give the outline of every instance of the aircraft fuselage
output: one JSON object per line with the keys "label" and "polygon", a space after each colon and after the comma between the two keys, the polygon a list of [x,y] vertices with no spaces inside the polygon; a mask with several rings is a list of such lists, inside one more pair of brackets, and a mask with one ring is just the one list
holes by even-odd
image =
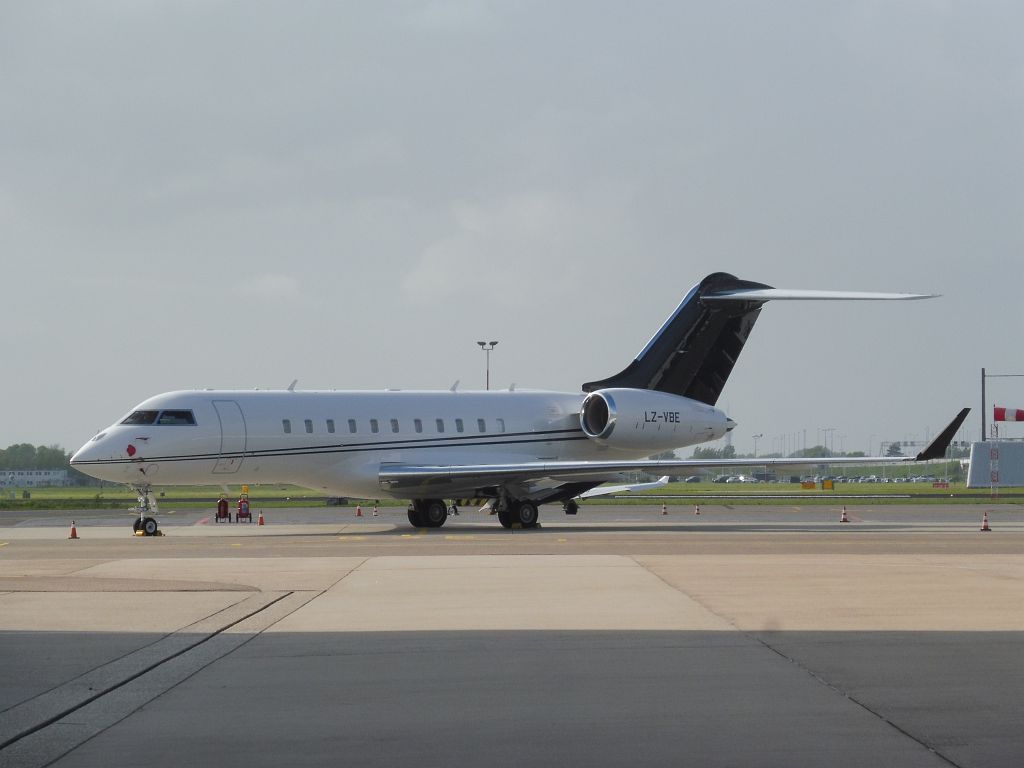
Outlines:
{"label": "aircraft fuselage", "polygon": [[399,491],[380,484],[380,468],[395,464],[484,464],[642,458],[661,451],[718,439],[733,425],[724,413],[711,406],[681,397],[651,393],[649,406],[619,413],[613,440],[594,439],[581,428],[580,412],[586,393],[515,391],[458,392],[414,391],[170,391],[150,398],[86,443],[71,459],[74,466],[100,479],[137,485],[290,483],[342,496],[414,498],[429,489],[405,486]]}

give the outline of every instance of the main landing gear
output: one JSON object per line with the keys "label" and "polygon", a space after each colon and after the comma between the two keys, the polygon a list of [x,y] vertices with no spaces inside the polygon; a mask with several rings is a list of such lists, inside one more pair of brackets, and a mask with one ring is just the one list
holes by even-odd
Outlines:
{"label": "main landing gear", "polygon": [[539,508],[535,502],[528,500],[510,500],[499,502],[497,514],[500,524],[505,528],[509,529],[517,526],[525,529],[537,527],[539,519]]}
{"label": "main landing gear", "polygon": [[133,530],[136,535],[155,536],[162,535],[158,527],[157,521],[152,515],[157,514],[157,502],[149,486],[135,488],[138,495],[138,507],[139,517],[133,522]]}
{"label": "main landing gear", "polygon": [[414,527],[431,528],[440,528],[448,519],[448,508],[444,500],[438,499],[414,499],[407,511],[409,521]]}
{"label": "main landing gear", "polygon": [[[503,527],[508,529],[516,527],[525,529],[538,527],[539,509],[535,502],[528,500],[499,499],[495,502],[499,522]],[[412,501],[407,511],[410,524],[418,528],[439,528],[445,524],[449,515],[448,507],[443,499],[417,499]]]}

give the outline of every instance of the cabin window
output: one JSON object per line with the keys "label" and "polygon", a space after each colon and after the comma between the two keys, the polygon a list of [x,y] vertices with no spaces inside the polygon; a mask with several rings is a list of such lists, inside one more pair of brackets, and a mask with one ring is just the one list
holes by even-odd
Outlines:
{"label": "cabin window", "polygon": [[160,415],[156,423],[159,425],[195,425],[195,419],[192,411],[188,410],[165,410]]}
{"label": "cabin window", "polygon": [[160,411],[152,410],[141,410],[139,411],[134,411],[120,423],[124,425],[150,425],[155,423]]}
{"label": "cabin window", "polygon": [[499,433],[504,433],[506,430],[505,426],[505,422],[503,418],[497,418],[496,421]]}
{"label": "cabin window", "polygon": [[305,419],[304,424],[306,433],[313,433],[313,423],[311,419]]}
{"label": "cabin window", "polygon": [[349,432],[353,434],[357,433],[357,424],[355,419],[348,419],[348,424]]}
{"label": "cabin window", "polygon": [[436,431],[439,433],[444,433],[445,429],[444,420],[440,418],[436,418]]}
{"label": "cabin window", "polygon": [[477,420],[478,432],[482,433],[486,432],[486,428],[485,419],[479,417]]}
{"label": "cabin window", "polygon": [[464,427],[462,418],[456,418],[455,421],[456,427],[456,431],[460,433],[464,432]]}
{"label": "cabin window", "polygon": [[371,432],[375,434],[379,432],[379,423],[377,419],[370,419]]}
{"label": "cabin window", "polygon": [[389,420],[392,433],[399,433],[399,421],[393,418]]}
{"label": "cabin window", "polygon": [[326,421],[327,433],[335,433],[335,423],[333,419],[327,419]]}
{"label": "cabin window", "polygon": [[422,420],[417,417],[414,421],[414,428],[416,433],[422,433],[423,427]]}
{"label": "cabin window", "polygon": [[291,424],[290,419],[283,419],[282,422],[283,430],[285,434],[291,434]]}

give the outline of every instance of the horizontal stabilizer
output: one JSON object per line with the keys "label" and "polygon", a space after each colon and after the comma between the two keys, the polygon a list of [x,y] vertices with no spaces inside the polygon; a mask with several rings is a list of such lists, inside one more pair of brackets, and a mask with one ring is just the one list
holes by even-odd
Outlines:
{"label": "horizontal stabilizer", "polygon": [[720,301],[733,300],[756,301],[783,300],[914,300],[936,298],[940,294],[928,294],[815,290],[766,288],[762,289],[749,289],[742,288],[738,289],[707,293],[702,296],[703,301]]}

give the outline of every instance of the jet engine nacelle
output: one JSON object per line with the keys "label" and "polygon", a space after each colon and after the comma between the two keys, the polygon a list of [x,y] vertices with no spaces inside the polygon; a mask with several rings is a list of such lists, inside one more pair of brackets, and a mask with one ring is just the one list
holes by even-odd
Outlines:
{"label": "jet engine nacelle", "polygon": [[735,425],[723,412],[711,406],[684,397],[652,390],[619,388],[612,388],[590,392],[583,401],[580,413],[581,428],[588,437],[603,445],[613,448],[633,450],[646,449],[652,452],[705,442],[721,437]]}

